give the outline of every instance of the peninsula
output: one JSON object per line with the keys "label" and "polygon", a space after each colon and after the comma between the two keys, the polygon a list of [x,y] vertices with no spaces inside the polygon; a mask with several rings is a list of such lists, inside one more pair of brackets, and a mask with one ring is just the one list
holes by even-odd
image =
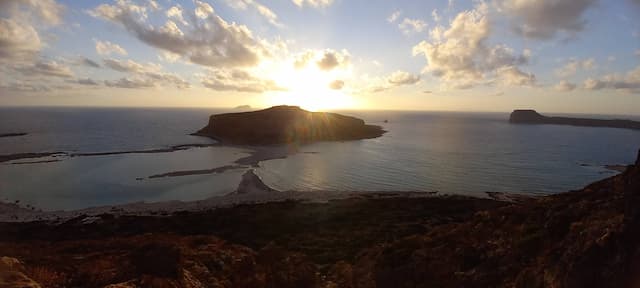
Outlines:
{"label": "peninsula", "polygon": [[367,139],[380,137],[386,132],[380,126],[368,125],[360,119],[335,113],[306,111],[296,106],[275,106],[270,108],[257,111],[212,115],[207,126],[192,135],[209,137],[224,143],[242,145],[266,145],[296,143],[307,143],[319,141],[341,141]]}
{"label": "peninsula", "polygon": [[510,116],[510,123],[519,124],[547,124],[568,125],[575,126],[598,127],[602,127],[619,128],[640,130],[640,122],[636,121],[617,119],[597,119],[581,118],[559,117],[550,117],[544,116],[533,110],[514,110]]}

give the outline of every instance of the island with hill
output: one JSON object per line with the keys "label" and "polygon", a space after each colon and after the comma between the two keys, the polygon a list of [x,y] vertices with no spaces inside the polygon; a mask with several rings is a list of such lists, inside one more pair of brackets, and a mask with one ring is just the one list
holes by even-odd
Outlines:
{"label": "island with hill", "polygon": [[510,123],[519,124],[545,124],[568,125],[575,126],[598,127],[603,127],[618,128],[640,130],[640,122],[636,121],[619,119],[598,119],[582,118],[560,117],[550,117],[539,114],[536,110],[514,110],[511,114],[509,119]]}
{"label": "island with hill", "polygon": [[380,137],[386,132],[380,126],[368,125],[361,119],[335,113],[306,111],[296,106],[275,106],[270,108],[257,111],[211,115],[207,126],[193,134],[194,135],[210,137],[223,143],[241,145],[267,145],[297,143],[309,143],[319,141],[342,141],[368,139]]}

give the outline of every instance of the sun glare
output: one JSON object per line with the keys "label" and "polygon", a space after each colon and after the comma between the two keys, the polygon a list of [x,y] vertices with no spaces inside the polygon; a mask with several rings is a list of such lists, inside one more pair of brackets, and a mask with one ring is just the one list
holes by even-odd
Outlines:
{"label": "sun glare", "polygon": [[285,91],[275,91],[265,94],[265,103],[267,106],[282,105],[294,105],[310,111],[321,111],[351,108],[355,107],[356,102],[345,87],[338,87],[341,89],[333,89],[330,87],[332,82],[337,81],[342,81],[349,76],[349,71],[343,71],[339,70],[329,72],[319,70],[316,66],[305,67],[301,69],[296,69],[289,62],[277,69],[273,70],[273,80],[285,89]]}

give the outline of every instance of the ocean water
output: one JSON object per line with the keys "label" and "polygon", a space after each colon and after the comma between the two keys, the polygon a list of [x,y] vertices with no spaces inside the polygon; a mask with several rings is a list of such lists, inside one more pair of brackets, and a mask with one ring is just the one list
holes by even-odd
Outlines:
{"label": "ocean water", "polygon": [[[550,194],[579,188],[591,182],[614,175],[602,165],[632,163],[640,146],[640,131],[605,128],[593,128],[551,125],[514,125],[508,123],[508,113],[399,112],[379,111],[345,111],[341,113],[360,117],[370,123],[383,126],[388,132],[380,138],[357,141],[316,143],[293,148],[299,152],[286,158],[263,161],[255,172],[269,185],[280,190],[350,190],[383,191],[437,191],[443,194],[459,194],[483,196],[487,191],[536,194]],[[113,155],[65,158],[58,162],[15,164],[48,159],[32,159],[0,163],[0,200],[32,205],[45,210],[68,209],[120,204],[138,201],[195,200],[224,195],[234,190],[245,170],[237,169],[215,174],[152,179],[145,178],[155,174],[186,170],[209,169],[227,165],[249,153],[246,148],[230,147],[206,147],[166,153]],[[228,112],[220,109],[43,108],[0,108],[0,133],[27,132],[27,137],[0,138],[0,154],[61,151],[74,152],[105,152],[163,148],[181,144],[214,143],[210,139],[187,135],[205,125],[210,114]]]}

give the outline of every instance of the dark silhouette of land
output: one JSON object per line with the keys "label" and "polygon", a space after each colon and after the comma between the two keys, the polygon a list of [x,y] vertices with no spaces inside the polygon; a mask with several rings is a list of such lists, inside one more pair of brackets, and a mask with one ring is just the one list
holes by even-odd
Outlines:
{"label": "dark silhouette of land", "polygon": [[208,125],[197,132],[193,135],[209,137],[228,144],[247,145],[265,145],[295,143],[308,143],[318,141],[337,141],[356,140],[380,137],[386,132],[379,126],[365,124],[363,120],[353,117],[341,115],[336,113],[318,112],[310,112],[295,106],[276,106],[266,109],[257,111],[214,115],[210,117]]}
{"label": "dark silhouette of land", "polygon": [[38,283],[45,287],[102,287],[117,283],[122,287],[636,287],[640,278],[640,152],[637,161],[620,174],[591,184],[582,189],[544,197],[526,198],[513,202],[455,196],[413,198],[390,192],[387,198],[364,196],[321,203],[290,201],[237,206],[197,212],[180,212],[165,216],[120,216],[116,215],[82,216],[61,222],[0,223],[0,255],[8,256],[0,259],[0,278],[25,283]]}
{"label": "dark silhouette of land", "polygon": [[19,133],[8,133],[0,134],[0,138],[9,137],[15,137],[24,136],[28,135],[28,133],[24,133],[23,132]]}
{"label": "dark silhouette of land", "polygon": [[619,128],[640,130],[640,122],[631,120],[613,119],[608,120],[604,119],[575,118],[565,117],[550,117],[544,116],[533,110],[514,110],[510,116],[510,123],[519,124],[547,124],[568,125],[575,126],[598,127],[602,127]]}

